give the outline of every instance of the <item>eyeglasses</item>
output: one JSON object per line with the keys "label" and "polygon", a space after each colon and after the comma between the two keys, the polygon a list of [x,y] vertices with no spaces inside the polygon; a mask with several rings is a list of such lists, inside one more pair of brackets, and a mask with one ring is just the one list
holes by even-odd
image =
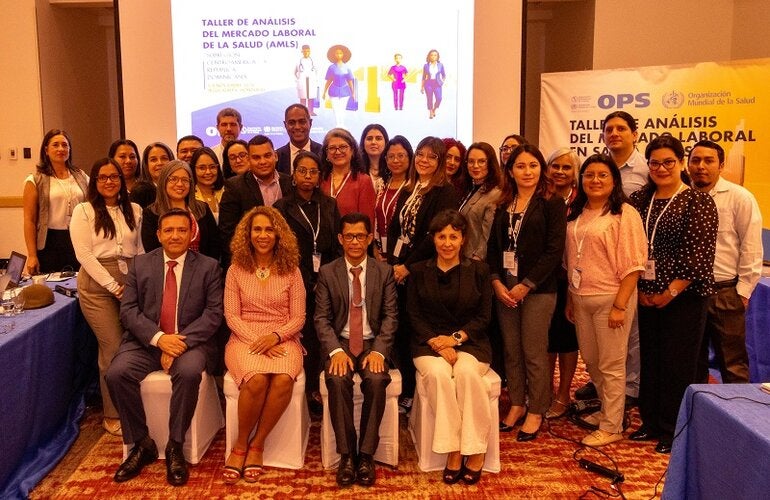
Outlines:
{"label": "eyeglasses", "polygon": [[203,172],[208,171],[214,171],[218,170],[219,166],[218,164],[204,165],[199,164],[195,166],[196,170],[198,170]]}
{"label": "eyeglasses", "polygon": [[359,242],[363,242],[367,239],[368,235],[369,234],[363,233],[346,233],[342,235],[342,237],[344,241],[349,243],[353,241],[354,239]]}
{"label": "eyeglasses", "polygon": [[429,153],[422,151],[420,151],[416,153],[415,157],[418,159],[427,159],[433,161],[437,161],[439,157],[437,154],[433,153]]}
{"label": "eyeglasses", "polygon": [[648,164],[650,171],[657,171],[660,167],[664,167],[667,170],[672,170],[677,163],[677,159],[669,158],[661,162],[655,161],[649,161]]}
{"label": "eyeglasses", "polygon": [[584,180],[591,181],[595,179],[599,179],[600,181],[604,181],[610,178],[612,174],[605,172],[595,173],[591,172],[590,173],[586,173],[582,176]]}
{"label": "eyeglasses", "polygon": [[342,154],[343,154],[347,153],[350,148],[350,146],[346,145],[342,145],[338,146],[328,146],[327,149],[330,153],[334,154],[338,152]]}
{"label": "eyeglasses", "polygon": [[483,167],[487,165],[487,159],[468,159],[466,164],[470,167],[477,165],[481,167]]}
{"label": "eyeglasses", "polygon": [[518,146],[501,146],[498,150],[502,153],[510,153]]}
{"label": "eyeglasses", "polygon": [[395,154],[389,154],[386,156],[386,160],[389,161],[396,161],[394,160],[402,161],[408,158],[408,155],[405,153],[397,153]]}
{"label": "eyeglasses", "polygon": [[300,167],[295,170],[295,172],[302,176],[305,176],[310,175],[311,177],[319,174],[319,169],[309,169],[302,167]]}
{"label": "eyeglasses", "polygon": [[228,160],[229,158],[230,162],[235,162],[239,160],[244,160],[248,157],[248,153],[244,152],[237,154],[232,154],[228,155]]}
{"label": "eyeglasses", "polygon": [[105,183],[109,181],[114,182],[119,182],[120,180],[120,175],[118,174],[113,174],[109,175],[98,175],[97,178],[97,182],[101,183]]}
{"label": "eyeglasses", "polygon": [[174,177],[169,177],[167,181],[170,184],[177,184],[188,185],[191,183],[191,179],[188,177],[180,177],[172,176]]}

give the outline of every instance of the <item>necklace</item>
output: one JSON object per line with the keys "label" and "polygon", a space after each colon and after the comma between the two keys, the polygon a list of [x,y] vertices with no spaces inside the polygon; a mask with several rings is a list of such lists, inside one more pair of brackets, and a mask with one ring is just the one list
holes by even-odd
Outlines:
{"label": "necklace", "polygon": [[255,273],[258,279],[263,281],[267,279],[270,275],[270,268],[268,267],[257,267]]}

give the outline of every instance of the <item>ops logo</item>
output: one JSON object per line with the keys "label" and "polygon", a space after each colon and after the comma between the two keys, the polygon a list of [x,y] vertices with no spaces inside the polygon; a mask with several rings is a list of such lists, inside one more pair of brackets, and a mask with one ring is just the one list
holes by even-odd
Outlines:
{"label": "ops logo", "polygon": [[601,109],[611,109],[615,108],[622,109],[625,107],[644,108],[650,106],[650,97],[649,93],[639,93],[637,94],[607,94],[599,96],[597,104]]}

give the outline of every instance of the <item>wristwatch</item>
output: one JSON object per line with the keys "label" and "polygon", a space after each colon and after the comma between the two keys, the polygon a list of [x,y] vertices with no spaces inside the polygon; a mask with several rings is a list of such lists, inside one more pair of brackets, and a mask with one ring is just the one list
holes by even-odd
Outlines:
{"label": "wristwatch", "polygon": [[680,292],[674,288],[673,288],[669,286],[667,289],[672,297],[672,298],[676,298],[677,296]]}
{"label": "wristwatch", "polygon": [[462,341],[463,339],[462,334],[460,331],[456,331],[451,334],[451,336],[456,342],[456,346],[458,346],[462,345]]}

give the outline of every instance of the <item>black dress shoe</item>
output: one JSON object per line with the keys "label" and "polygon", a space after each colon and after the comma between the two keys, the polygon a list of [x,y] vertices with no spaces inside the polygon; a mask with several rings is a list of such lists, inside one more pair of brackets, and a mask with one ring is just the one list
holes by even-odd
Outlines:
{"label": "black dress shoe", "polygon": [[579,388],[575,391],[575,399],[580,400],[596,399],[598,396],[595,385],[589,381],[583,386]]}
{"label": "black dress shoe", "polygon": [[182,486],[188,481],[189,475],[187,464],[184,457],[182,445],[172,440],[169,440],[165,450],[165,455],[167,474],[167,482],[173,486]]}
{"label": "black dress shoe", "polygon": [[144,466],[154,462],[158,457],[157,447],[153,441],[149,439],[149,443],[143,446],[137,443],[131,451],[126,459],[119,467],[114,476],[114,481],[119,483],[127,481],[135,477],[140,473]]}
{"label": "black dress shoe", "polygon": [[629,435],[629,439],[633,441],[645,441],[654,440],[658,438],[659,434],[650,428],[646,426],[642,425],[638,430],[634,432]]}
{"label": "black dress shoe", "polygon": [[667,454],[671,453],[672,447],[672,441],[670,437],[662,437],[658,442],[655,448],[655,452],[663,454]]}
{"label": "black dress shoe", "polygon": [[352,485],[356,479],[356,474],[354,458],[351,454],[342,454],[336,477],[336,480],[339,485],[344,487]]}
{"label": "black dress shoe", "polygon": [[518,442],[524,442],[531,441],[537,438],[537,437],[539,433],[539,429],[532,433],[526,432],[520,429],[518,433],[516,438]]}
{"label": "black dress shoe", "polygon": [[356,473],[356,479],[358,484],[364,486],[370,486],[374,484],[376,477],[375,463],[372,455],[361,453],[359,456],[359,461]]}

